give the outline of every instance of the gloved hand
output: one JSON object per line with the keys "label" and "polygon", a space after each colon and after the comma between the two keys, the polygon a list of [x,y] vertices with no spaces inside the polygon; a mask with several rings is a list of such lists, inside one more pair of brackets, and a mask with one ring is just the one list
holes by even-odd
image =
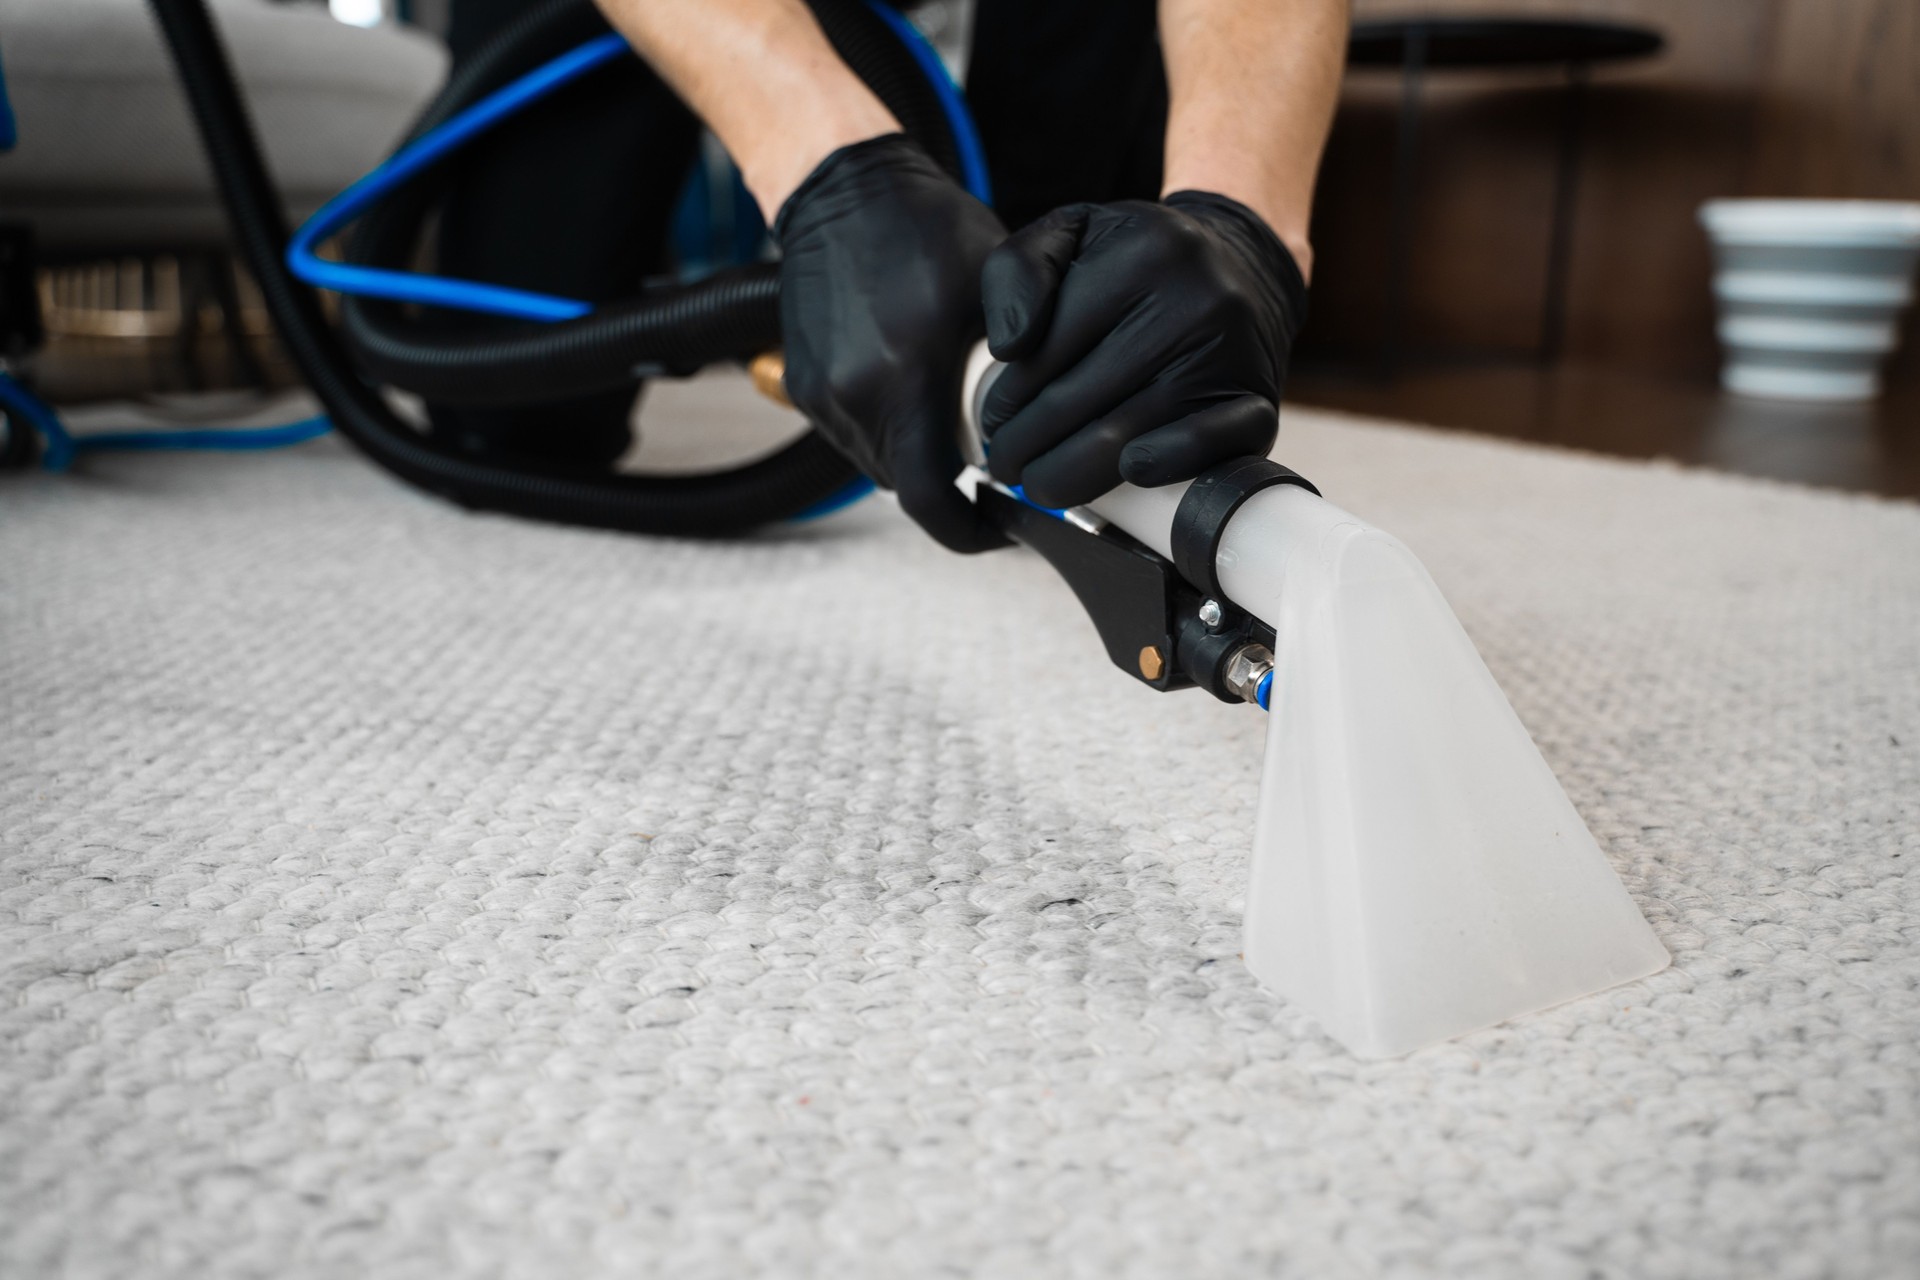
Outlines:
{"label": "gloved hand", "polygon": [[1006,541],[952,484],[963,466],[957,439],[960,388],[966,353],[981,332],[980,273],[984,259],[1006,234],[994,213],[963,190],[905,135],[891,134],[850,145],[830,154],[783,204],[773,230],[782,251],[780,300],[788,394],[830,440],[878,484],[897,490],[902,506],[927,532],[954,551],[980,551]]}
{"label": "gloved hand", "polygon": [[981,409],[991,474],[1004,484],[1023,484],[1030,499],[1061,508],[1090,501],[1122,481],[1152,487],[1192,478],[1215,463],[1271,450],[1291,343],[1306,313],[1306,285],[1289,252],[1262,218],[1232,199],[1203,191],[1180,191],[1161,200],[1063,206],[1012,236],[988,258],[983,273],[983,300],[990,351],[1011,366],[993,383]]}

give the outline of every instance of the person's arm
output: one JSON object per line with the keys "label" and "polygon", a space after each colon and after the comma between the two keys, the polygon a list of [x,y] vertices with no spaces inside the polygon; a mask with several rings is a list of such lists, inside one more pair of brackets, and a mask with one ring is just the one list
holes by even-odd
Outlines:
{"label": "person's arm", "polygon": [[738,166],[780,246],[780,308],[786,392],[828,441],[877,483],[897,491],[902,508],[935,538],[954,550],[975,551],[1002,544],[1002,537],[953,483],[963,468],[957,437],[961,371],[967,350],[981,330],[981,263],[1006,234],[998,219],[904,134],[897,119],[839,57],[803,0],[600,0],[607,17],[721,140]]}
{"label": "person's arm", "polygon": [[606,17],[722,141],[771,225],[788,197],[829,154],[844,146],[900,130],[899,121],[837,55],[803,0],[596,0]]}
{"label": "person's arm", "polygon": [[1219,462],[1268,452],[1274,443],[1291,344],[1306,314],[1311,193],[1344,63],[1346,0],[1160,0],[1161,42],[1171,90],[1162,199],[1065,206],[1022,229],[986,259],[982,298],[990,350],[1010,367],[992,385],[981,406],[992,476],[1053,507],[1085,503],[1122,481],[1154,487],[1192,478]]}
{"label": "person's arm", "polygon": [[1349,21],[1348,0],[1159,0],[1159,27],[1170,92],[1163,194],[1188,189],[1226,194],[1259,214],[1287,246],[1305,278],[1311,276],[1312,253],[1308,237],[1308,221],[1316,173],[1336,103],[1345,57]]}

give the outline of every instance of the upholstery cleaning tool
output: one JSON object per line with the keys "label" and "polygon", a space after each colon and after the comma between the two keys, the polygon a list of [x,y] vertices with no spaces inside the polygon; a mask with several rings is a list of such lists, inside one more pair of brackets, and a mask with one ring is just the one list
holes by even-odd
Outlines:
{"label": "upholstery cleaning tool", "polygon": [[[1656,973],[1670,961],[1424,567],[1402,543],[1331,504],[1304,477],[1263,457],[1224,462],[1190,482],[1150,490],[1124,484],[1084,507],[1051,512],[987,478],[978,423],[984,395],[1001,368],[981,344],[972,352],[963,389],[963,442],[978,500],[1008,535],[1043,555],[1078,595],[1116,667],[1157,691],[1199,686],[1225,701],[1251,703],[1270,711],[1244,925],[1245,961],[1258,979],[1314,1016],[1339,1043],[1363,1058],[1391,1057]],[[755,386],[776,394],[781,360],[773,353],[753,365]]]}
{"label": "upholstery cleaning tool", "polygon": [[[1245,917],[1245,961],[1258,979],[1314,1016],[1334,1038],[1360,1057],[1389,1057],[1653,974],[1670,961],[1424,567],[1402,543],[1326,501],[1302,476],[1261,457],[1216,466],[1193,481],[1150,490],[1124,484],[1082,509],[1053,515],[979,480],[976,491],[1008,533],[1046,556],[1081,597],[1118,666],[1158,690],[1187,682],[1270,711]],[[983,396],[1000,369],[980,344],[970,360],[964,393],[965,447],[975,468],[985,465],[978,427]]]}

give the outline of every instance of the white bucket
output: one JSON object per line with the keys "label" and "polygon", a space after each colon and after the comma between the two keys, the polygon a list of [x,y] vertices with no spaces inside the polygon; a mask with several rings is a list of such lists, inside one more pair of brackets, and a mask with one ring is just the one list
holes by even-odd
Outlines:
{"label": "white bucket", "polygon": [[1715,262],[1713,286],[1719,312],[1717,332],[1725,353],[1720,382],[1730,392],[1763,397],[1826,401],[1868,401],[1880,393],[1880,366],[1897,345],[1900,314],[1912,300],[1915,264],[1920,260],[1920,202],[1740,199],[1708,201],[1698,213],[1712,240]]}

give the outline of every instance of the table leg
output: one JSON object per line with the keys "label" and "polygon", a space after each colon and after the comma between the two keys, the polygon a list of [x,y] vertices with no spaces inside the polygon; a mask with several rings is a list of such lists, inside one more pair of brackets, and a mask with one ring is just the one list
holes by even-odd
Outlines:
{"label": "table leg", "polygon": [[1405,358],[1413,215],[1416,192],[1422,90],[1427,54],[1427,28],[1417,21],[1408,26],[1403,55],[1403,89],[1397,126],[1389,237],[1385,327],[1379,357],[1379,373],[1385,379],[1392,380]]}
{"label": "table leg", "polygon": [[238,292],[234,261],[229,255],[221,254],[208,260],[209,284],[221,317],[222,328],[230,359],[233,378],[250,390],[265,391],[269,385],[266,372],[254,352],[247,334],[244,311]]}
{"label": "table leg", "polygon": [[1568,66],[1568,88],[1564,99],[1556,168],[1545,284],[1537,359],[1542,366],[1552,366],[1562,354],[1565,340],[1569,264],[1575,215],[1584,119],[1585,92],[1589,67],[1585,62],[1573,62]]}

